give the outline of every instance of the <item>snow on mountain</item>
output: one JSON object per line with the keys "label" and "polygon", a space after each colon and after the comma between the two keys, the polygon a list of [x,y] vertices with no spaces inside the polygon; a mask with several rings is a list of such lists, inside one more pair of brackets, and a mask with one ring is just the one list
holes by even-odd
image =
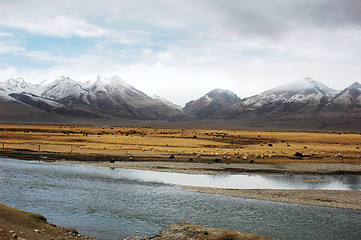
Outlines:
{"label": "snow on mountain", "polygon": [[181,113],[179,109],[164,101],[150,97],[127,83],[118,76],[115,76],[110,78],[106,78],[98,77],[96,81],[92,84],[88,84],[89,91],[93,94],[91,101],[92,106],[94,106],[98,109],[106,112],[112,115],[121,116],[128,118],[145,119],[166,119],[178,117]]}
{"label": "snow on mountain", "polygon": [[78,98],[87,91],[82,88],[80,84],[73,80],[68,77],[63,76],[50,83],[45,85],[41,90],[42,91],[40,95],[43,97],[49,98],[57,100],[64,98],[71,97]]}
{"label": "snow on mountain", "polygon": [[65,107],[63,104],[59,103],[54,100],[49,99],[37,96],[30,93],[26,93],[25,92],[21,93],[11,93],[10,96],[19,101],[23,103],[31,106],[40,108],[48,111],[54,108],[61,108]]}
{"label": "snow on mountain", "polygon": [[332,89],[317,81],[316,81],[309,77],[306,77],[306,78],[294,81],[290,83],[282,85],[264,92],[264,94],[280,94],[288,93],[293,94],[295,93],[307,95],[313,93],[321,93],[327,96],[331,96],[338,93],[339,92],[333,89]]}
{"label": "snow on mountain", "polygon": [[352,108],[361,108],[361,84],[357,82],[356,82],[351,85],[336,95],[328,105],[328,108],[335,109],[341,109],[346,110]]}
{"label": "snow on mountain", "polygon": [[0,97],[7,100],[14,100],[9,94],[13,93],[30,92],[34,90],[38,85],[34,84],[28,83],[22,78],[17,78],[15,79],[8,79],[10,80],[0,82]]}
{"label": "snow on mountain", "polygon": [[99,76],[93,84],[89,86],[89,91],[95,95],[105,97],[104,94],[115,102],[124,101],[128,104],[134,105],[145,104],[149,101],[152,101],[152,98],[143,93],[127,83],[122,79],[118,76],[114,76],[110,78],[103,78]]}
{"label": "snow on mountain", "polygon": [[30,91],[36,87],[37,87],[37,85],[25,82],[26,81],[22,78],[18,78],[16,79],[10,79],[6,81],[0,82],[0,89],[4,91],[6,91],[12,93],[17,92],[15,93],[22,92],[26,92]]}
{"label": "snow on mountain", "polygon": [[168,100],[157,95],[153,95],[153,97],[152,95],[153,99],[160,101],[160,102],[165,104],[173,108],[175,108],[179,110],[183,109],[182,108],[182,107],[172,102],[171,102]]}
{"label": "snow on mountain", "polygon": [[243,100],[242,105],[249,110],[260,108],[268,105],[277,104],[306,104],[310,106],[313,106],[321,104],[325,104],[329,101],[330,97],[334,96],[338,91],[330,88],[319,82],[307,77],[303,79],[299,80],[286,84],[280,86],[266,91],[258,95],[253,96]]}
{"label": "snow on mountain", "polygon": [[195,115],[200,118],[206,118],[211,115],[218,111],[225,109],[238,102],[241,100],[236,94],[228,90],[214,89],[203,96],[199,99],[188,102],[182,110],[187,114]]}

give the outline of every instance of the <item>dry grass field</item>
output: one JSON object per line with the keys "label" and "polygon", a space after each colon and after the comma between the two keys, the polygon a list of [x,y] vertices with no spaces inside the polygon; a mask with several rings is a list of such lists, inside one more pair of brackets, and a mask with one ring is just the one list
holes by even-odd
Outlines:
{"label": "dry grass field", "polygon": [[[280,163],[295,162],[336,163],[361,163],[361,134],[301,132],[276,132],[254,131],[212,130],[180,129],[166,129],[119,127],[79,126],[54,126],[32,125],[0,125],[0,148],[7,149],[26,149],[34,151],[47,152],[101,154],[119,156],[143,156],[156,157],[169,161],[183,161],[206,162],[215,160],[232,163],[243,163],[253,161],[259,163]],[[174,158],[168,159],[173,154]],[[295,156],[296,152],[300,156]]]}

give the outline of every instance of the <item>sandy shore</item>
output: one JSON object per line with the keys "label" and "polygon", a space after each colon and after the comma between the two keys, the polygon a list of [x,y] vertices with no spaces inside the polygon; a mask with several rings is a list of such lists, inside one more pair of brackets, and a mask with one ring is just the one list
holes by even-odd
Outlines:
{"label": "sandy shore", "polygon": [[219,189],[215,188],[195,187],[183,187],[186,189],[192,189],[199,192],[204,193],[220,194],[235,197],[266,200],[273,201],[290,203],[303,204],[331,207],[342,208],[354,209],[361,210],[361,191],[341,190],[289,190],[267,189]]}

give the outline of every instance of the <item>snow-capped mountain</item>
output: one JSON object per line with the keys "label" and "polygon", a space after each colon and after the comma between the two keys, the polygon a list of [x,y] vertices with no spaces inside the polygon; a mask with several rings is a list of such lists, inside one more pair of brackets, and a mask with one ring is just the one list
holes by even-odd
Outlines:
{"label": "snow-capped mountain", "polygon": [[229,90],[215,89],[196,100],[188,102],[183,109],[176,105],[160,97],[151,97],[127,83],[118,76],[108,78],[101,77],[82,83],[76,81],[67,77],[61,77],[52,82],[43,83],[35,85],[28,83],[23,79],[10,79],[6,81],[0,82],[0,122],[17,122],[20,118],[22,123],[37,122],[47,123],[76,122],[87,122],[94,121],[100,123],[136,120],[175,120],[179,121],[188,120],[196,121],[201,119],[214,120],[221,124],[229,120],[234,123],[241,122],[246,125],[259,124],[265,126],[270,123],[278,123],[278,126],[284,126],[286,121],[292,129],[295,122],[303,124],[306,129],[311,124],[317,126],[313,129],[323,129],[329,126],[342,126],[351,129],[360,129],[359,119],[361,119],[361,84],[357,82],[340,92],[330,88],[310,78],[301,79],[266,91],[257,95],[242,99]]}
{"label": "snow-capped mountain", "polygon": [[138,119],[166,119],[175,118],[182,114],[178,109],[171,106],[165,102],[153,98],[140,91],[127,83],[118,76],[115,76],[110,78],[104,78],[98,77],[96,81],[92,83],[88,82],[86,90],[89,90],[89,97],[90,105],[97,110],[102,111],[114,116]]}
{"label": "snow-capped mountain", "polygon": [[5,91],[10,93],[19,92],[24,92],[33,90],[37,85],[25,82],[26,81],[22,78],[18,78],[16,79],[10,79],[6,81],[0,82],[0,89],[1,91]]}
{"label": "snow-capped mountain", "polygon": [[87,92],[83,89],[81,85],[74,80],[73,80],[68,77],[63,76],[50,83],[45,85],[41,88],[40,89],[40,93],[39,95],[46,98],[50,98],[56,100],[57,100],[70,97],[73,98],[78,98],[82,95],[87,94]]}
{"label": "snow-capped mountain", "polygon": [[23,78],[18,78],[16,79],[10,79],[6,81],[0,82],[0,98],[8,100],[12,100],[11,96],[8,95],[12,93],[28,92],[33,90],[36,89],[37,85],[25,82]]}
{"label": "snow-capped mountain", "polygon": [[63,76],[50,83],[37,86],[27,83],[22,79],[15,81],[11,79],[5,82],[0,83],[2,94],[7,100],[18,101],[28,106],[31,106],[49,112],[66,115],[96,116],[101,117],[105,115],[113,116],[122,118],[154,120],[161,119],[174,119],[182,115],[181,111],[177,108],[170,105],[170,104],[159,99],[153,98],[138,90],[127,83],[117,76],[106,78],[99,77],[94,81],[87,81],[84,85],[72,79]]}
{"label": "snow-capped mountain", "polygon": [[353,110],[361,110],[361,84],[357,82],[355,82],[345,89],[339,93],[335,95],[331,102],[328,104],[326,108],[330,110],[348,111]]}
{"label": "snow-capped mountain", "polygon": [[[300,114],[317,111],[326,105],[338,91],[330,88],[310,78],[304,78],[266,91],[260,94],[244,99],[240,102],[232,106],[228,109],[226,111],[230,117],[243,117],[246,115],[251,115],[255,116],[260,115],[271,117],[273,116],[277,117],[283,114]],[[225,111],[220,114],[225,114]]]}
{"label": "snow-capped mountain", "polygon": [[188,114],[193,115],[199,118],[206,118],[212,115],[218,111],[222,110],[231,106],[241,100],[236,94],[228,90],[214,89],[203,96],[199,99],[188,102],[183,109],[184,113]]}
{"label": "snow-capped mountain", "polygon": [[284,93],[291,95],[307,95],[321,93],[326,96],[330,96],[334,95],[339,92],[333,89],[332,89],[317,81],[316,81],[309,77],[306,77],[306,78],[294,81],[277,87],[264,92],[263,95],[269,95],[273,94],[278,95],[286,94]]}

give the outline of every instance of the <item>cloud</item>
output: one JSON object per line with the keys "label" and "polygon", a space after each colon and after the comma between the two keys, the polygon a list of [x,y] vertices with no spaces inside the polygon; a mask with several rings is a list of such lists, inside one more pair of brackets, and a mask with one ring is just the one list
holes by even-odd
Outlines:
{"label": "cloud", "polygon": [[68,38],[74,36],[85,38],[94,38],[108,36],[112,34],[113,32],[109,30],[90,24],[83,20],[77,19],[73,19],[66,16],[57,16],[53,18],[45,18],[35,16],[25,20],[21,18],[20,19],[12,17],[4,21],[4,18],[0,23],[0,24],[8,28],[12,28],[21,29],[26,31],[30,33],[42,35],[58,37],[63,38]]}
{"label": "cloud", "polygon": [[0,55],[5,54],[13,53],[17,52],[21,52],[25,50],[25,48],[17,45],[14,42],[10,41],[0,41]]}
{"label": "cloud", "polygon": [[0,37],[13,37],[13,34],[12,33],[4,32],[0,32]]}
{"label": "cloud", "polygon": [[46,51],[38,51],[34,50],[36,51],[28,51],[23,53],[22,55],[33,59],[36,60],[43,61],[47,61],[64,62],[65,60],[65,59],[61,57],[52,55],[52,54]]}
{"label": "cloud", "polygon": [[11,78],[15,78],[19,77],[19,73],[17,69],[16,68],[12,66],[13,67],[8,67],[1,69],[0,67],[0,81],[5,81]]}
{"label": "cloud", "polygon": [[208,27],[213,37],[218,38],[227,38],[231,37],[236,38],[249,39],[257,37],[273,40],[278,40],[288,36],[299,28],[326,29],[330,31],[344,27],[357,28],[361,27],[361,1],[357,0],[347,0],[343,1],[335,0],[317,0],[313,1],[295,0],[291,1],[275,0],[244,1],[234,0],[221,1],[215,0],[201,0],[197,1],[183,0],[183,1],[173,1],[173,7],[183,11],[184,21],[189,23],[191,21],[201,23]]}

